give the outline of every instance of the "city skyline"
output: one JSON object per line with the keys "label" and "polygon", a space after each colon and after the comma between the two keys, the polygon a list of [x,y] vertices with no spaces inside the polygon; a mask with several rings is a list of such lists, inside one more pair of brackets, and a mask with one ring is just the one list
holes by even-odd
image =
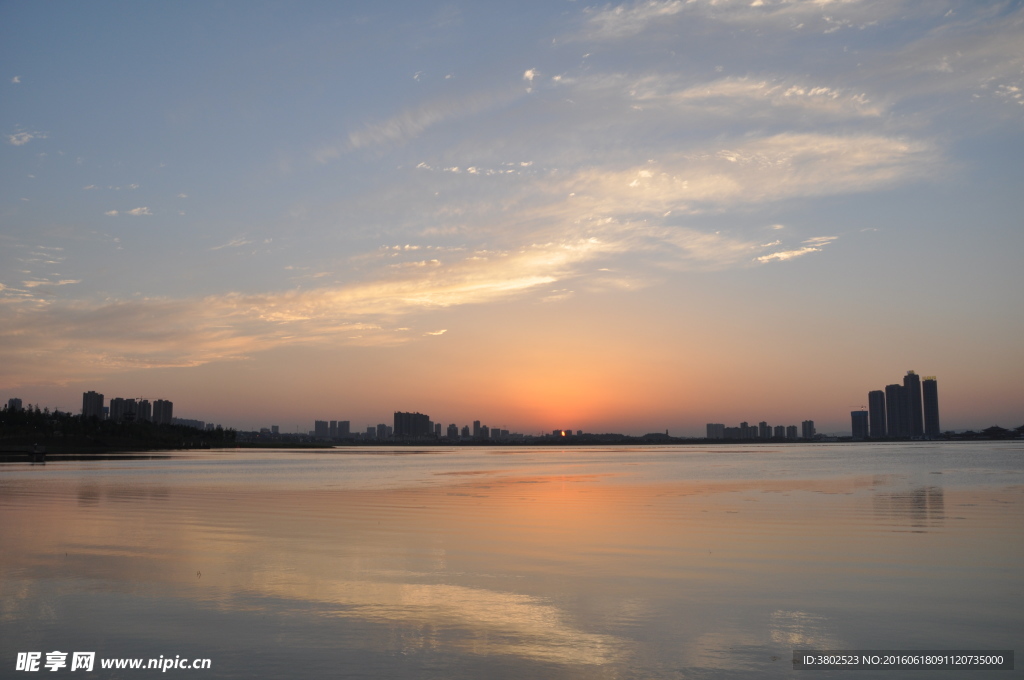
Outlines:
{"label": "city skyline", "polygon": [[648,0],[495,5],[393,2],[372,5],[287,3],[149,4],[100,1],[86,4],[5,3],[0,16],[0,393],[72,412],[86,391],[172,401],[180,414],[244,430],[273,423],[289,429],[341,414],[356,427],[388,423],[395,409],[445,415],[442,423],[481,421],[524,433],[567,427],[593,432],[702,434],[707,423],[814,421],[819,432],[847,432],[868,391],[883,389],[912,365],[942,376],[942,430],[1014,426],[1024,417],[1024,320],[1019,313],[1024,117],[1024,9],[1019,3],[954,0]]}

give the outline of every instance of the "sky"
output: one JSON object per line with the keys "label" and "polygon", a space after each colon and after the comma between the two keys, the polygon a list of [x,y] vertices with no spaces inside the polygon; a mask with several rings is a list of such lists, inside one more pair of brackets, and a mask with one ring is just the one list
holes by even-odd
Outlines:
{"label": "sky", "polygon": [[935,0],[644,0],[636,2],[98,2],[4,2],[0,9],[0,396],[78,413],[83,391],[174,402],[175,415],[242,429],[312,430],[314,419],[349,420],[355,430],[390,421],[393,411],[419,411],[444,424],[474,421],[526,434],[561,429],[702,436],[706,422],[816,423],[819,432],[849,433],[849,412],[910,370],[938,379],[942,429],[1024,425],[1024,196],[1024,3]]}

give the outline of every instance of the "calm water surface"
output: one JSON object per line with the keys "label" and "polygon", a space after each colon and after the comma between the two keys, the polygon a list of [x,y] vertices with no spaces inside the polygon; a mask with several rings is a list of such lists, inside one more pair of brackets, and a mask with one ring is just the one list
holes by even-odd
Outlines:
{"label": "calm water surface", "polygon": [[[14,671],[18,651],[95,651],[98,657],[209,657],[211,670],[74,672],[71,677],[318,678],[681,678],[970,677],[958,672],[793,671],[792,649],[1024,649],[1024,442],[958,444],[747,446],[576,449],[522,448],[206,452],[155,459],[0,465],[0,677],[31,677]],[[1015,671],[989,671],[985,677],[1024,678],[1020,659]]]}

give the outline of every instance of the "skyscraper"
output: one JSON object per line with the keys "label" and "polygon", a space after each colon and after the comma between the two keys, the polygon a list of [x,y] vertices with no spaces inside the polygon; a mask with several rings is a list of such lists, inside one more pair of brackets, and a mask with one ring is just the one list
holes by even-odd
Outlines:
{"label": "skyscraper", "polygon": [[923,401],[924,435],[931,437],[936,437],[940,435],[939,412],[937,390],[937,379],[933,376],[924,378],[922,385],[923,389]]}
{"label": "skyscraper", "polygon": [[802,438],[808,440],[813,439],[816,433],[813,420],[806,420],[802,422]]}
{"label": "skyscraper", "polygon": [[869,391],[868,397],[869,415],[869,433],[871,438],[884,438],[886,435],[886,410],[885,393],[881,390]]}
{"label": "skyscraper", "polygon": [[913,437],[921,437],[924,433],[921,388],[921,384],[920,377],[913,370],[907,372],[904,378],[904,386],[906,390],[906,396],[909,408],[909,434]]}
{"label": "skyscraper", "polygon": [[867,439],[869,430],[869,411],[860,410],[851,412],[852,435],[854,439]]}
{"label": "skyscraper", "polygon": [[83,419],[94,417],[103,419],[104,395],[93,391],[83,393],[83,398],[82,415]]}
{"label": "skyscraper", "polygon": [[909,401],[906,396],[907,390],[903,385],[895,384],[886,385],[885,391],[887,432],[887,436],[897,438],[910,437],[910,412]]}

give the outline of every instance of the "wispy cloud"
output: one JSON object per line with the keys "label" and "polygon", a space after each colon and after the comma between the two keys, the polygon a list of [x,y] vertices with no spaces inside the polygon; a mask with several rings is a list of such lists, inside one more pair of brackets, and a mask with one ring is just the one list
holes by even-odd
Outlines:
{"label": "wispy cloud", "polygon": [[19,84],[22,82],[19,75],[18,77],[17,75],[12,78],[11,82],[14,84]]}
{"label": "wispy cloud", "polygon": [[[165,366],[193,366],[214,361],[240,359],[288,343],[394,344],[411,341],[408,333],[389,331],[402,316],[455,306],[486,303],[535,290],[574,274],[576,265],[597,256],[607,247],[596,239],[532,245],[512,251],[476,252],[449,266],[416,268],[396,277],[345,286],[255,294],[234,293],[187,299],[154,298],[95,303],[57,300],[40,307],[15,296],[0,299],[0,376],[7,384],[54,375],[69,380],[103,371]],[[55,363],[39,362],[42,356],[62,358]],[[356,330],[360,338],[348,337]]]}
{"label": "wispy cloud", "polygon": [[652,23],[682,12],[685,7],[683,0],[646,0],[639,2],[618,5],[588,12],[584,36],[591,39],[619,39],[633,36],[643,31]]}
{"label": "wispy cloud", "polygon": [[408,110],[385,120],[367,124],[363,128],[351,132],[344,143],[327,145],[317,150],[313,155],[316,161],[323,163],[338,157],[347,152],[367,147],[403,143],[420,135],[427,129],[447,121],[475,114],[508,104],[521,94],[515,89],[472,94],[458,99],[447,98],[436,100]]}
{"label": "wispy cloud", "polygon": [[126,211],[126,214],[134,216],[149,216],[153,215],[152,211],[148,207],[139,207]]}
{"label": "wispy cloud", "polygon": [[214,251],[226,248],[235,248],[251,244],[254,242],[244,238],[236,238],[227,242],[210,248],[210,250]]}

